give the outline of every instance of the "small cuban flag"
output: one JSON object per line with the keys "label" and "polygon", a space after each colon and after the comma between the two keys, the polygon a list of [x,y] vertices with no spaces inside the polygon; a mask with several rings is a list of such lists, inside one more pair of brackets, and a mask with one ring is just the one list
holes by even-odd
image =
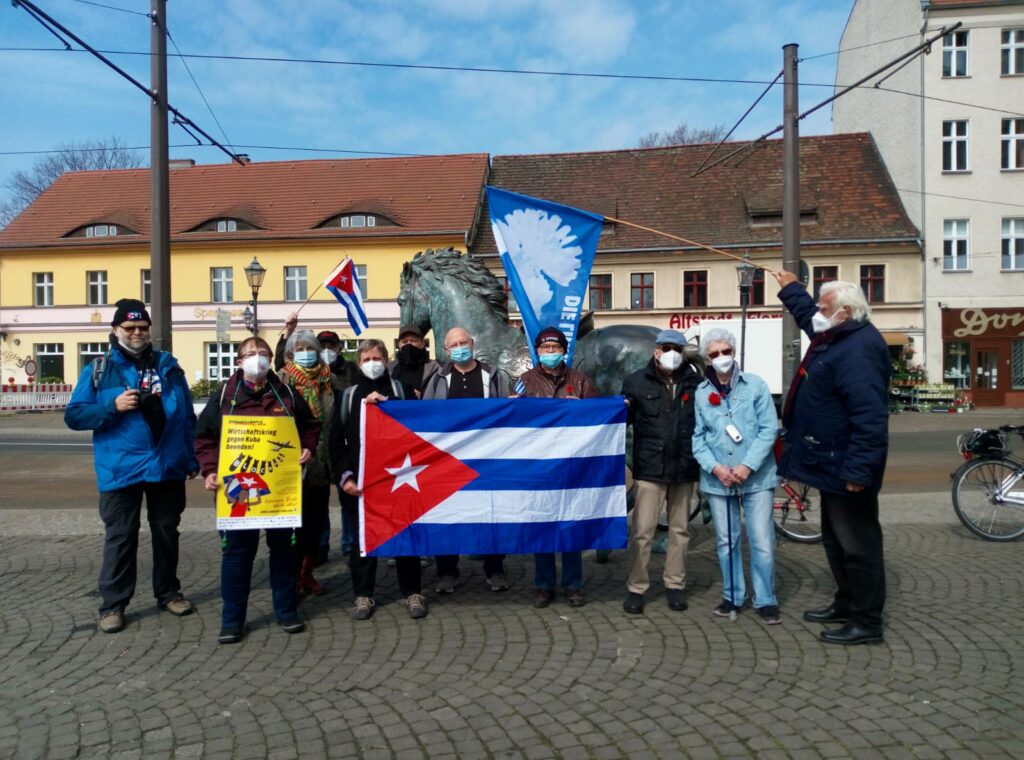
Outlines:
{"label": "small cuban flag", "polygon": [[364,407],[359,481],[362,485],[359,519],[360,543],[365,556],[429,556],[463,554],[523,554],[622,548],[626,546],[625,439],[626,408],[621,397],[578,400],[530,398],[423,401],[389,401]]}
{"label": "small cuban flag", "polygon": [[355,266],[350,258],[346,256],[325,280],[323,284],[346,309],[348,321],[353,331],[357,336],[368,328],[368,321],[363,307],[361,291]]}

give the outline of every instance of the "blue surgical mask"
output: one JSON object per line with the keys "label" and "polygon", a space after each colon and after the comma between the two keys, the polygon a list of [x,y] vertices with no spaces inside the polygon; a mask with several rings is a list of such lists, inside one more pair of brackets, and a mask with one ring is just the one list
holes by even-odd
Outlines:
{"label": "blue surgical mask", "polygon": [[552,369],[559,367],[564,362],[564,355],[560,353],[547,353],[539,355],[539,362],[545,367]]}
{"label": "blue surgical mask", "polygon": [[297,365],[308,368],[313,366],[317,363],[318,355],[316,351],[312,350],[301,350],[294,353],[294,361]]}
{"label": "blue surgical mask", "polygon": [[452,361],[457,364],[463,364],[469,362],[472,358],[472,349],[468,346],[461,346],[453,348],[449,351]]}

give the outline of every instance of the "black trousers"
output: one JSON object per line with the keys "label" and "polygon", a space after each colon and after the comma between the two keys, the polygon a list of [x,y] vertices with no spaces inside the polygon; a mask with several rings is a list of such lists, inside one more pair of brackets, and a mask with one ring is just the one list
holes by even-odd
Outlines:
{"label": "black trousers", "polygon": [[[353,543],[353,547],[350,556],[350,567],[354,596],[359,597],[374,597],[378,562],[378,557],[363,557],[359,554],[360,549],[359,536],[355,535]],[[396,557],[396,573],[400,592],[404,598],[414,594],[420,594],[422,589],[421,582],[422,571],[419,557]],[[343,502],[343,510],[347,507]]]}
{"label": "black trousers", "polygon": [[328,523],[328,513],[331,491],[331,485],[310,485],[303,482],[302,489],[302,526],[299,536],[300,555],[304,556],[317,554],[321,544],[321,539],[324,528]]}
{"label": "black trousers", "polygon": [[879,520],[878,493],[865,491],[839,494],[821,491],[823,539],[824,548],[836,585],[835,606],[842,610],[849,610],[850,621],[872,631],[881,631],[886,592],[882,532]]}
{"label": "black trousers", "polygon": [[137,575],[137,554],[143,497],[145,496],[148,520],[152,537],[153,563],[152,585],[157,604],[161,606],[180,593],[180,583],[176,575],[179,553],[179,531],[180,518],[185,506],[185,481],[165,481],[156,483],[140,483],[99,494],[99,513],[105,527],[103,559],[99,576],[98,589],[102,602],[100,613],[125,609],[134,595]]}
{"label": "black trousers", "polygon": [[[438,577],[447,576],[458,578],[460,573],[458,568],[459,562],[459,555],[440,555],[435,558]],[[503,562],[505,557],[504,553],[499,555],[485,555],[483,563],[485,575],[488,579],[495,575],[500,575],[504,574],[504,569]]]}

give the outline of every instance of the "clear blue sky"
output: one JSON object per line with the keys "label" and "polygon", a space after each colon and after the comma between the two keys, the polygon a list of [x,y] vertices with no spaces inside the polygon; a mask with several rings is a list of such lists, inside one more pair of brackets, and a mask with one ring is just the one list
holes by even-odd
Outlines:
{"label": "clear blue sky", "polygon": [[[328,59],[352,61],[769,80],[781,69],[783,43],[797,42],[803,57],[836,51],[853,0],[637,0],[383,0],[376,2],[333,0],[168,0],[168,28],[183,53]],[[650,130],[668,130],[685,121],[693,126],[732,125],[764,87],[757,84],[662,82],[195,59],[187,61],[231,143],[413,153],[487,152],[494,154],[629,148]],[[86,53],[0,51],[0,151],[47,150],[69,141],[117,136],[133,146],[149,145],[149,104],[146,97]],[[149,19],[73,0],[35,0],[40,7],[100,50],[149,51]],[[22,10],[0,4],[0,47],[59,47],[59,42]],[[170,60],[170,102],[216,137],[224,139],[179,59]],[[781,122],[781,91],[777,87],[737,131],[738,139],[756,137]],[[833,84],[836,56],[825,56],[801,63],[800,83]],[[223,154],[211,148],[188,147],[171,149],[171,157],[191,157],[202,163],[223,162]],[[291,150],[241,149],[256,161],[323,157]],[[113,55],[115,62],[148,84],[149,57]],[[823,109],[801,125],[803,135],[831,132],[830,109]],[[4,155],[0,157],[0,184],[36,157]],[[831,94],[827,87],[802,86],[801,109]],[[148,12],[149,0],[96,0],[136,12]],[[171,145],[190,143],[188,136],[172,125]]]}

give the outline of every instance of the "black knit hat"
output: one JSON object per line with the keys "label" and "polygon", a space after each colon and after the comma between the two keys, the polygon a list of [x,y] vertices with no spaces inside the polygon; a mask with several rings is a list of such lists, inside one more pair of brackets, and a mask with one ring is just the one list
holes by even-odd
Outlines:
{"label": "black knit hat", "polygon": [[152,321],[144,303],[140,300],[128,298],[117,300],[115,304],[116,309],[111,324],[112,328],[118,326],[122,323],[128,321],[144,321],[151,325]]}
{"label": "black knit hat", "polygon": [[539,347],[543,344],[548,343],[556,343],[560,345],[565,352],[568,348],[568,341],[564,333],[554,327],[547,327],[539,332],[536,337],[534,343],[535,347]]}

